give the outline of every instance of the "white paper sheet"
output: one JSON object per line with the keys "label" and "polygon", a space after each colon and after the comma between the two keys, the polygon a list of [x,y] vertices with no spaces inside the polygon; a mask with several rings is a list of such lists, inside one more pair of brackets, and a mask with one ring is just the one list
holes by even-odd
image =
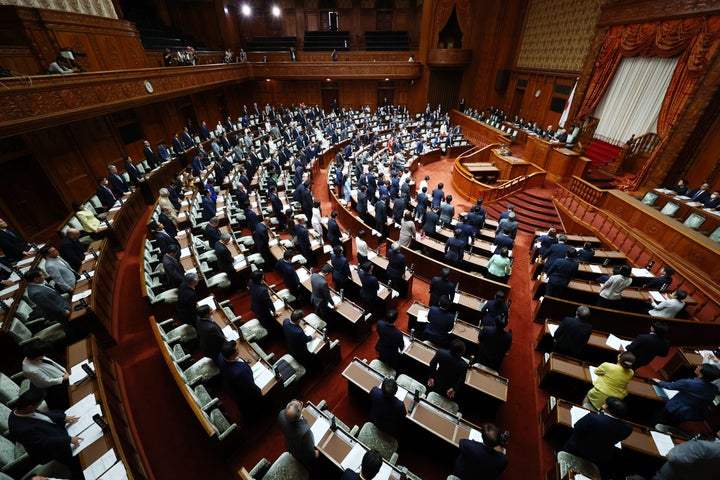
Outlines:
{"label": "white paper sheet", "polygon": [[84,258],[83,261],[88,261],[94,258],[92,254],[91,253],[87,253]]}
{"label": "white paper sheet", "polygon": [[329,421],[322,417],[318,417],[311,427],[311,431],[313,436],[316,448],[324,436],[329,429],[330,425]]}
{"label": "white paper sheet", "polygon": [[382,466],[381,466],[380,470],[373,479],[374,480],[386,480],[390,479],[392,474],[393,474],[393,470],[391,466],[386,462],[383,462]]}
{"label": "white paper sheet", "polygon": [[412,343],[410,340],[411,339],[407,336],[403,336],[403,341],[404,345],[402,351],[403,353],[407,351],[410,347]]}
{"label": "white paper sheet", "polygon": [[11,293],[19,289],[20,285],[21,284],[15,284],[11,286],[0,291],[0,296],[3,296]]}
{"label": "white paper sheet", "polygon": [[367,259],[368,257],[369,261],[378,256],[376,252],[372,251],[368,251]]}
{"label": "white paper sheet", "polygon": [[341,468],[344,470],[348,468],[356,472],[359,472],[362,460],[366,450],[360,443],[355,443],[350,451],[341,463]]}
{"label": "white paper sheet", "polygon": [[318,345],[323,341],[322,337],[316,337],[306,343],[308,351],[310,352],[314,352]]}
{"label": "white paper sheet", "polygon": [[80,300],[89,297],[92,293],[92,291],[93,290],[89,289],[84,291],[77,294],[73,295],[71,299],[71,303],[73,303]]}
{"label": "white paper sheet", "polygon": [[677,390],[663,389],[663,390],[667,396],[668,399],[672,399],[679,391]]}
{"label": "white paper sheet", "polygon": [[659,453],[663,456],[667,456],[668,452],[673,448],[674,448],[674,444],[670,435],[652,430],[650,433],[652,438]]}
{"label": "white paper sheet", "polygon": [[73,436],[82,436],[82,432],[94,423],[93,416],[97,414],[102,415],[101,407],[97,403],[87,410],[79,415],[76,415],[80,417],[77,422],[68,425],[66,429],[67,429],[68,435]]}
{"label": "white paper sheet", "polygon": [[460,302],[460,294],[457,292],[456,292],[453,297],[453,303],[457,303],[456,304]]}
{"label": "white paper sheet", "polygon": [[551,335],[554,337],[555,333],[559,327],[559,325],[555,324],[548,324],[548,329]]}
{"label": "white paper sheet", "polygon": [[197,302],[197,306],[200,307],[204,305],[210,306],[211,310],[215,310],[216,309],[216,305],[215,300],[213,296],[209,296]]}
{"label": "white paper sheet", "polygon": [[594,273],[601,273],[602,271],[602,270],[599,265],[591,264],[589,266],[591,271]]}
{"label": "white paper sheet", "polygon": [[181,249],[180,258],[185,258],[190,256],[191,254],[191,249],[188,247],[186,247]]}
{"label": "white paper sheet", "polygon": [[35,260],[34,255],[29,257],[28,257],[21,260],[17,262],[17,265],[18,267],[26,265],[31,263]]}
{"label": "white paper sheet", "polygon": [[128,477],[126,471],[124,464],[122,462],[118,462],[111,468],[101,477],[97,480],[127,480]]}
{"label": "white paper sheet", "polygon": [[619,351],[621,345],[625,349],[633,342],[621,339],[610,333],[606,341],[606,345],[618,351]]}
{"label": "white paper sheet", "polygon": [[665,300],[665,298],[662,293],[661,293],[657,291],[649,291],[649,293],[655,302],[661,302]]}
{"label": "white paper sheet", "polygon": [[418,311],[417,318],[417,322],[420,323],[428,323],[428,310],[426,309],[421,309]]}
{"label": "white paper sheet", "polygon": [[66,416],[75,416],[80,417],[86,412],[92,408],[97,402],[94,393],[90,393],[74,404],[66,410]]}
{"label": "white paper sheet", "polygon": [[276,311],[280,310],[284,308],[284,303],[282,299],[276,299],[273,303],[274,308]]}
{"label": "white paper sheet", "polygon": [[588,369],[590,374],[591,380],[594,384],[595,381],[598,377],[599,376],[595,374],[596,367],[593,366],[589,366]]}
{"label": "white paper sheet", "polygon": [[252,366],[253,375],[255,384],[261,389],[268,385],[274,378],[274,372],[259,361]]}
{"label": "white paper sheet", "polygon": [[93,443],[103,436],[103,433],[99,426],[93,422],[82,434],[80,443],[78,447],[73,449],[73,456],[77,455],[89,445]]}
{"label": "white paper sheet", "polygon": [[655,276],[651,272],[644,268],[632,268],[631,270],[631,274],[636,277],[643,278],[651,278]]}
{"label": "white paper sheet", "polygon": [[88,364],[94,372],[94,366],[93,362],[88,361],[90,360],[85,359],[85,360],[76,365],[71,368],[69,380],[69,385],[74,385],[83,380],[88,376],[82,368],[81,365]]}
{"label": "white paper sheet", "polygon": [[571,416],[571,425],[574,429],[575,424],[586,415],[592,412],[580,407],[572,406],[570,410]]}
{"label": "white paper sheet", "polygon": [[222,330],[223,333],[228,341],[236,341],[239,337],[238,331],[234,329],[231,325],[226,325]]}
{"label": "white paper sheet", "polygon": [[116,463],[117,459],[114,449],[111,448],[83,471],[85,480],[94,480],[99,477]]}
{"label": "white paper sheet", "polygon": [[297,272],[299,279],[301,283],[307,280],[310,276],[308,272],[305,268],[298,268],[296,272]]}
{"label": "white paper sheet", "polygon": [[472,440],[482,443],[483,443],[482,439],[482,435],[481,432],[475,429],[471,428],[470,432],[469,439]]}
{"label": "white paper sheet", "polygon": [[395,395],[395,397],[399,399],[400,401],[404,401],[408,393],[408,390],[407,390],[402,387],[398,386],[398,389]]}

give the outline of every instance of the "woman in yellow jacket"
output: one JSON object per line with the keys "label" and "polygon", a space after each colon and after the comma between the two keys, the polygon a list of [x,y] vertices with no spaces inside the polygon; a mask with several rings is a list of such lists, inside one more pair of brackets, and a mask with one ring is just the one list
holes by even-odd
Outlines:
{"label": "woman in yellow jacket", "polygon": [[605,402],[606,398],[612,396],[623,400],[627,395],[627,385],[634,376],[634,372],[632,368],[635,362],[635,356],[630,352],[623,352],[618,355],[618,360],[616,364],[606,362],[597,367],[594,372],[597,377],[593,383],[593,387],[587,394],[583,400],[583,406],[592,406],[595,410],[599,410]]}
{"label": "woman in yellow jacket", "polygon": [[100,228],[101,226],[100,221],[96,218],[94,214],[86,209],[83,203],[78,201],[73,201],[72,206],[75,211],[75,215],[82,226],[83,230],[87,232],[95,239],[103,237],[97,233]]}

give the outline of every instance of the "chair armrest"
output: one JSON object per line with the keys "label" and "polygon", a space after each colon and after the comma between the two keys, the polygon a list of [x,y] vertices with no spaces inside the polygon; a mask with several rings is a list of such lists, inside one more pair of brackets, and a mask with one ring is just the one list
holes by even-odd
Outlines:
{"label": "chair armrest", "polygon": [[254,478],[258,479],[262,479],[262,478],[272,465],[266,458],[262,458],[252,469],[249,473]]}
{"label": "chair armrest", "polygon": [[354,425],[351,430],[350,433],[351,436],[357,438],[360,428],[358,425]]}
{"label": "chair armrest", "polygon": [[298,378],[296,373],[292,374],[287,380],[284,381],[283,386],[286,388],[290,386],[293,382],[297,380],[297,378]]}
{"label": "chair armrest", "polygon": [[221,433],[218,437],[220,441],[221,441],[228,437],[231,433],[237,429],[237,424],[233,423],[228,429]]}
{"label": "chair armrest", "polygon": [[388,462],[392,465],[396,465],[397,464],[398,456],[397,452],[393,452],[393,453],[391,456],[391,457]]}
{"label": "chair armrest", "polygon": [[26,379],[25,374],[21,371],[19,372],[14,374],[9,377],[13,380],[13,381],[19,385],[20,385],[22,381]]}
{"label": "chair armrest", "polygon": [[203,411],[208,412],[213,408],[217,406],[219,406],[219,399],[215,396],[208,404],[203,407],[202,408]]}
{"label": "chair armrest", "polygon": [[165,320],[161,322],[158,322],[158,324],[167,334],[167,326],[170,325],[174,326],[175,324],[173,319],[171,318],[172,319]]}
{"label": "chair armrest", "polygon": [[323,399],[317,404],[317,408],[322,411],[327,410],[328,408],[326,400]]}

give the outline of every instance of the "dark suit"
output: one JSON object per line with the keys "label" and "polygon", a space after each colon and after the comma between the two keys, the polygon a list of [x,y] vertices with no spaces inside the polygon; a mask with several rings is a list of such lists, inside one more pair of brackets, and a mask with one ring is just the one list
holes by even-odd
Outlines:
{"label": "dark suit", "polygon": [[165,232],[172,237],[177,237],[177,229],[173,221],[169,216],[164,213],[160,213],[158,216],[158,222],[163,224]]}
{"label": "dark suit", "polygon": [[460,238],[452,237],[446,241],[445,251],[445,255],[444,257],[448,264],[455,266],[459,265],[462,261],[464,254],[464,248],[467,244],[467,242]]}
{"label": "dark suit", "polygon": [[439,189],[434,189],[431,194],[431,205],[435,208],[440,207],[441,202],[445,200],[445,196],[443,190]]}
{"label": "dark suit", "polygon": [[604,414],[589,413],[575,423],[573,434],[564,445],[563,450],[586,459],[592,462],[601,464],[607,462],[613,458],[617,450],[614,445],[629,436],[633,429],[632,425],[623,421]]}
{"label": "dark suit", "polygon": [[312,466],[315,460],[315,443],[313,435],[307,422],[304,418],[300,418],[297,422],[290,423],[285,414],[284,408],[279,412],[278,419],[278,424],[285,437],[285,449],[306,467]]}
{"label": "dark suit", "polygon": [[269,234],[267,228],[265,224],[260,221],[256,226],[255,230],[253,234],[253,238],[255,245],[255,250],[260,253],[265,257],[269,254]]}
{"label": "dark suit", "polygon": [[96,194],[102,205],[109,209],[114,205],[117,199],[115,195],[112,190],[104,185],[98,185],[96,190]]}
{"label": "dark suit", "polygon": [[432,342],[439,347],[446,347],[450,340],[450,332],[453,328],[454,322],[454,314],[437,306],[434,306],[429,308],[428,317],[428,324],[424,333],[424,338]]}
{"label": "dark suit", "polygon": [[232,282],[235,275],[234,259],[231,253],[227,247],[223,242],[220,241],[215,244],[214,248],[217,258],[217,263],[218,269],[222,272],[226,273]]}
{"label": "dark suit", "polygon": [[272,315],[275,313],[275,309],[267,288],[263,283],[257,283],[251,279],[249,282],[249,287],[251,298],[251,310],[266,327],[273,325]]}
{"label": "dark suit", "polygon": [[710,198],[710,193],[706,190],[697,189],[695,190],[694,190],[688,195],[692,201],[696,202],[703,203]]}
{"label": "dark suit", "polygon": [[335,303],[332,300],[329,288],[327,281],[323,275],[318,273],[313,273],[310,278],[311,282],[311,302],[315,309],[315,313],[325,320],[327,321],[328,305],[332,305]]}
{"label": "dark suit", "polygon": [[195,290],[189,287],[183,282],[178,288],[178,299],[176,303],[176,320],[188,325],[195,326],[198,296]]}
{"label": "dark suit", "polygon": [[367,311],[371,311],[375,309],[379,302],[377,292],[379,288],[379,283],[377,277],[371,273],[368,273],[360,270],[359,275],[361,283],[360,296],[363,302],[363,306]]}
{"label": "dark suit", "polygon": [[398,365],[400,357],[400,352],[404,347],[403,333],[393,325],[389,324],[384,320],[379,320],[376,327],[379,338],[375,346],[377,352],[380,360],[390,365],[394,368]]}
{"label": "dark suit", "polygon": [[388,261],[387,271],[386,269],[388,279],[392,282],[392,287],[400,292],[400,295],[404,297],[406,292],[403,277],[405,273],[406,263],[405,255],[398,250],[388,249],[387,255]]}
{"label": "dark suit", "polygon": [[276,264],[276,269],[282,274],[285,287],[289,289],[293,295],[297,294],[299,289],[300,283],[299,277],[295,268],[292,264],[284,259],[280,259]]}
{"label": "dark suit", "polygon": [[387,208],[385,202],[379,199],[375,204],[375,229],[383,236],[385,236],[385,231],[387,220]]}
{"label": "dark suit", "polygon": [[201,203],[202,209],[202,218],[204,221],[208,221],[217,214],[216,205],[214,200],[209,196],[204,196]]}
{"label": "dark suit", "polygon": [[120,175],[116,173],[111,173],[113,174],[109,174],[108,179],[116,196],[120,197],[124,194],[130,190],[124,179]]}
{"label": "dark suit", "polygon": [[63,324],[67,324],[68,318],[65,311],[71,310],[70,304],[52,287],[45,285],[30,283],[27,288],[28,297],[37,305],[49,321],[56,321]]}
{"label": "dark suit", "polygon": [[245,422],[252,422],[253,418],[257,415],[257,406],[262,403],[261,398],[261,390],[254,382],[253,373],[251,368],[246,361],[239,359],[235,361],[227,361],[221,354],[216,358],[221,374],[223,387],[238,405]]}
{"label": "dark suit", "polygon": [[429,378],[434,379],[434,385],[433,390],[443,395],[451,388],[457,393],[464,383],[467,366],[462,357],[454,356],[448,349],[439,349],[430,362],[430,373]]}
{"label": "dark suit", "polygon": [[289,318],[283,321],[283,331],[287,344],[289,353],[300,363],[307,368],[311,359],[310,353],[307,348],[307,342],[311,341],[313,337],[306,335],[301,326],[292,323]]}
{"label": "dark suit", "polygon": [[206,240],[209,242],[210,247],[214,249],[216,245],[220,240],[221,233],[218,228],[209,224],[205,226],[204,232]]}
{"label": "dark suit", "polygon": [[163,231],[164,232],[153,232],[153,235],[156,241],[161,254],[161,255],[165,255],[169,246],[172,245],[176,245],[180,248],[178,241]]}
{"label": "dark suit", "polygon": [[125,169],[129,176],[130,180],[133,185],[138,186],[143,175],[140,172],[132,162],[125,162]]}
{"label": "dark suit", "polygon": [[305,225],[297,224],[295,228],[296,240],[299,251],[310,263],[312,256],[311,245],[307,228]]}
{"label": "dark suit", "polygon": [[334,284],[336,290],[344,289],[346,290],[352,283],[350,278],[351,274],[349,262],[345,256],[341,254],[336,255],[334,252],[331,256],[331,263],[333,267],[332,276]]}
{"label": "dark suit", "polygon": [[439,216],[436,212],[432,210],[427,210],[425,217],[425,222],[422,227],[422,230],[425,232],[427,236],[434,236],[437,231],[437,227],[439,223]]}
{"label": "dark suit", "polygon": [[491,480],[499,477],[502,472],[507,468],[508,463],[506,455],[486,447],[483,443],[468,439],[462,439],[459,443],[459,450],[460,454],[455,463],[453,474],[462,480]]}
{"label": "dark suit", "polygon": [[578,358],[582,353],[592,333],[592,325],[576,317],[565,317],[562,321],[555,333],[553,351],[573,357]]}
{"label": "dark suit", "polygon": [[548,271],[548,281],[546,285],[545,295],[558,298],[562,298],[569,283],[576,274],[578,270],[578,263],[571,259],[567,258],[562,258],[555,261]]}
{"label": "dark suit", "polygon": [[178,288],[184,279],[185,271],[183,267],[177,259],[167,254],[163,256],[162,261],[169,288]]}
{"label": "dark suit", "polygon": [[4,252],[7,259],[13,263],[23,258],[23,252],[28,250],[28,243],[20,234],[9,229],[0,230],[0,247]]}
{"label": "dark suit", "polygon": [[67,237],[63,237],[60,243],[59,250],[61,257],[76,271],[78,272],[84,260],[86,248],[88,248],[78,240]]}
{"label": "dark suit", "polygon": [[446,296],[452,301],[455,291],[455,283],[438,276],[432,278],[429,289],[430,293],[430,306],[435,306],[439,305],[439,301],[442,296]]}
{"label": "dark suit", "polygon": [[356,472],[348,468],[348,469],[345,470],[340,478],[340,480],[362,480],[359,473]]}
{"label": "dark suit", "polygon": [[478,338],[479,343],[477,353],[477,361],[481,364],[498,371],[501,364],[512,343],[512,332],[501,329],[495,326],[485,326],[479,331]]}
{"label": "dark suit", "polygon": [[510,251],[514,248],[514,240],[509,236],[502,234],[498,234],[495,238],[493,245],[496,245],[496,249],[494,250],[494,254],[499,254],[502,247],[506,247]]}
{"label": "dark suit", "polygon": [[567,253],[572,247],[564,243],[557,243],[550,246],[547,251],[543,257],[545,263],[543,269],[544,272],[548,272],[550,268],[555,261],[566,257]]}
{"label": "dark suit", "polygon": [[639,334],[636,339],[625,349],[635,355],[636,360],[633,368],[636,370],[640,367],[647,365],[657,356],[666,357],[669,352],[670,342],[666,339],[653,333]]}
{"label": "dark suit", "polygon": [[56,460],[68,464],[72,459],[72,453],[70,439],[65,427],[65,412],[50,412],[43,414],[51,419],[52,423],[39,419],[19,416],[12,412],[8,419],[9,430],[13,438],[23,445],[33,462],[43,464]]}
{"label": "dark suit", "polygon": [[341,233],[338,225],[336,219],[330,218],[327,225],[327,238],[329,243],[333,246],[337,245],[341,245]]}
{"label": "dark suit", "polygon": [[375,386],[370,391],[371,408],[370,415],[370,421],[377,427],[384,432],[390,435],[396,435],[406,415],[406,409],[404,403],[393,395],[386,395],[379,387]]}
{"label": "dark suit", "polygon": [[198,317],[196,321],[196,327],[198,335],[199,346],[199,350],[202,355],[211,359],[217,363],[222,346],[227,341],[221,329],[211,318],[206,320]]}

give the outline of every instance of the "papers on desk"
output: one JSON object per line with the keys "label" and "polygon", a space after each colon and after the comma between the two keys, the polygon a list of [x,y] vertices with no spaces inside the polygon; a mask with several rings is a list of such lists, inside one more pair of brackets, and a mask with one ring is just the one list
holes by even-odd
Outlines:
{"label": "papers on desk", "polygon": [[651,272],[644,268],[632,268],[631,270],[631,274],[636,277],[651,278],[655,276]]}
{"label": "papers on desk", "polygon": [[69,436],[81,436],[81,433],[94,423],[93,416],[96,415],[103,415],[99,404],[94,404],[86,411],[80,414],[75,414],[75,416],[80,416],[77,422],[70,424],[66,428]]}
{"label": "papers on desk", "polygon": [[595,273],[599,273],[598,274],[602,272],[602,270],[600,266],[593,264],[589,264],[589,269],[590,267],[591,272]]}
{"label": "papers on desk", "polygon": [[307,349],[310,352],[314,352],[315,350],[320,344],[323,340],[324,339],[320,336],[314,338],[306,343]]}
{"label": "papers on desk", "polygon": [[714,354],[712,351],[708,350],[698,350],[695,352],[705,358],[707,358],[711,355],[715,355]]}
{"label": "papers on desk", "polygon": [[178,238],[182,238],[186,236],[188,231],[182,230],[178,232],[176,236]]}
{"label": "papers on desk", "polygon": [[181,206],[188,206],[190,205],[190,201],[187,199],[186,199],[181,202]]}
{"label": "papers on desk", "polygon": [[590,374],[591,380],[594,383],[598,376],[599,375],[595,374],[596,367],[594,366],[589,366],[588,369]]}
{"label": "papers on desk", "polygon": [[301,283],[304,282],[310,278],[310,275],[308,271],[304,268],[298,268],[296,272],[297,272],[299,279]]}
{"label": "papers on desk", "polygon": [[553,336],[554,338],[555,333],[559,327],[559,325],[555,324],[548,324],[548,329],[552,337]]}
{"label": "papers on desk", "polygon": [[374,480],[386,480],[390,479],[393,472],[392,468],[387,462],[383,462],[379,472],[378,473],[374,478]]}
{"label": "papers on desk", "polygon": [[377,293],[379,297],[380,297],[386,294],[387,293],[387,289],[384,285],[380,285]]}
{"label": "papers on desk", "polygon": [[571,418],[571,427],[575,428],[574,427],[577,422],[586,415],[590,413],[590,411],[576,406],[572,406],[570,410]]}
{"label": "papers on desk", "polygon": [[574,480],[592,480],[588,477],[584,476],[584,475],[579,473],[575,473],[574,478]]}
{"label": "papers on desk", "polygon": [[80,417],[97,403],[94,393],[90,393],[70,407],[65,411],[66,416],[75,416]]}
{"label": "papers on desk", "polygon": [[396,391],[395,397],[401,401],[405,402],[404,401],[408,393],[408,390],[407,390],[402,387],[398,386],[397,393]]}
{"label": "papers on desk", "polygon": [[12,281],[13,282],[17,282],[21,280],[22,279],[21,276],[16,272],[14,270],[8,278],[8,280]]}
{"label": "papers on desk", "polygon": [[682,195],[677,195],[675,198],[682,200],[690,200],[691,197],[686,196]]}
{"label": "papers on desk", "polygon": [[329,253],[333,251],[333,247],[329,245],[323,245],[323,253]]}
{"label": "papers on desk", "polygon": [[236,329],[233,328],[232,325],[227,325],[221,330],[228,341],[235,341],[239,339],[239,335]]}
{"label": "papers on desk", "polygon": [[209,296],[197,302],[197,306],[200,307],[204,305],[205,305],[209,306],[211,310],[215,310],[216,309],[216,305],[215,300],[213,296]]}
{"label": "papers on desk", "polygon": [[273,238],[275,239],[269,241],[268,244],[268,246],[274,246],[278,244],[279,242],[280,241],[276,238]]}
{"label": "papers on desk", "polygon": [[85,254],[83,261],[88,261],[93,259],[95,257],[90,253],[86,253],[88,254]]}
{"label": "papers on desk", "polygon": [[315,421],[311,427],[311,431],[313,435],[315,446],[317,447],[324,436],[330,428],[330,424],[328,420],[323,417],[319,416]]}
{"label": "papers on desk", "polygon": [[243,268],[246,264],[246,259],[244,255],[240,254],[234,257],[233,256],[234,262],[234,267],[239,268]]}
{"label": "papers on desk", "polygon": [[368,251],[367,259],[371,260],[376,257],[377,257],[377,253],[372,251]]}
{"label": "papers on desk", "polygon": [[195,267],[193,267],[185,270],[185,274],[189,273],[193,273],[197,274],[197,268]]}
{"label": "papers on desk", "polygon": [[426,309],[421,309],[418,311],[417,318],[417,322],[420,323],[428,323],[428,310]]}
{"label": "papers on desk", "polygon": [[402,353],[403,353],[407,352],[412,344],[411,340],[410,342],[410,337],[404,335],[403,337],[403,341],[404,347],[403,345]]}
{"label": "papers on desk", "polygon": [[650,434],[660,455],[666,456],[673,447],[674,449],[674,444],[670,435],[652,430]]}
{"label": "papers on desk", "polygon": [[22,266],[32,263],[34,260],[35,259],[34,256],[31,256],[18,261],[16,265],[19,267]]}
{"label": "papers on desk", "polygon": [[481,432],[471,427],[470,431],[469,440],[473,440],[478,442],[483,443],[482,439],[482,435]]}
{"label": "papers on desk", "polygon": [[358,473],[360,470],[362,459],[366,451],[362,444],[358,443],[355,443],[350,451],[341,463],[341,467],[343,470],[350,469]]}
{"label": "papers on desk", "polygon": [[382,236],[380,232],[375,229],[372,229],[372,235],[379,237],[381,237]]}
{"label": "papers on desk", "polygon": [[3,296],[11,293],[19,289],[20,285],[21,284],[15,284],[11,286],[0,291],[0,296]]}
{"label": "papers on desk", "polygon": [[83,472],[85,480],[95,480],[113,466],[117,461],[117,457],[114,450],[112,448],[104,454],[84,470]]}
{"label": "papers on desk", "polygon": [[618,351],[619,351],[621,345],[625,350],[627,347],[632,342],[627,340],[623,340],[619,338],[612,334],[610,334],[607,339],[606,344],[610,347]]}
{"label": "papers on desk", "polygon": [[73,449],[73,456],[76,456],[88,446],[96,441],[103,436],[103,432],[97,424],[93,422],[88,428],[83,431],[81,437],[82,439],[79,446]]}
{"label": "papers on desk", "polygon": [[659,188],[652,189],[654,190],[665,194],[670,194],[670,195],[674,194],[674,191],[669,189]]}
{"label": "papers on desk", "polygon": [[256,362],[252,367],[253,376],[255,384],[262,390],[264,388],[273,380],[275,376],[273,371],[260,362]]}
{"label": "papers on desk", "polygon": [[189,247],[185,247],[181,249],[180,258],[185,258],[190,256],[191,254],[191,250]]}
{"label": "papers on desk", "polygon": [[332,292],[331,291],[331,296],[332,302],[334,305],[338,305],[340,304],[342,300],[341,300],[340,296]]}
{"label": "papers on desk", "polygon": [[453,298],[453,303],[459,303],[460,299],[460,294],[457,292],[455,292]]}
{"label": "papers on desk", "polygon": [[188,212],[184,211],[186,212],[181,212],[177,215],[179,219],[184,219],[188,217]]}
{"label": "papers on desk", "polygon": [[73,303],[85,298],[89,297],[92,293],[92,289],[89,289],[72,296],[71,303]]}
{"label": "papers on desk", "polygon": [[283,300],[278,298],[273,302],[273,306],[276,311],[280,310],[284,308],[284,304]]}
{"label": "papers on desk", "polygon": [[71,368],[69,380],[69,384],[72,385],[76,384],[83,380],[87,377],[87,373],[82,369],[82,365],[87,364],[94,372],[94,363],[86,359]]}
{"label": "papers on desk", "polygon": [[662,293],[661,293],[657,291],[649,291],[649,293],[655,302],[661,302],[665,300],[665,298]]}
{"label": "papers on desk", "polygon": [[674,397],[678,392],[677,390],[671,390],[663,388],[657,385],[653,385],[653,388],[658,397],[666,399],[670,399]]}

